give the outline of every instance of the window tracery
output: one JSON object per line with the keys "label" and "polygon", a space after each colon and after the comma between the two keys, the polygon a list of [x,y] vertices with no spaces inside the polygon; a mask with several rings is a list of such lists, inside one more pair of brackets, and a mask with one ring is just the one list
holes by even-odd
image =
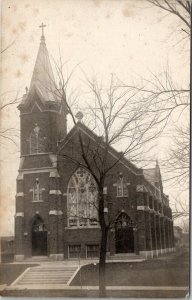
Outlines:
{"label": "window tracery", "polygon": [[133,225],[131,224],[133,223],[130,217],[125,213],[121,213],[117,218],[115,224],[116,228],[118,229],[125,228]]}
{"label": "window tracery", "polygon": [[120,173],[118,182],[117,183],[117,197],[128,197],[128,189],[127,184],[128,186],[127,182],[125,182],[124,178],[122,174],[123,173]]}
{"label": "window tracery", "polygon": [[32,229],[33,232],[37,232],[46,231],[46,227],[44,223],[44,222],[40,216],[36,216],[36,219],[35,217],[33,222]]}
{"label": "window tracery", "polygon": [[80,167],[72,176],[69,182],[67,194],[68,198],[68,227],[77,227],[94,226],[98,224],[98,213],[96,205],[97,205],[97,187],[94,179],[90,173],[85,169]]}

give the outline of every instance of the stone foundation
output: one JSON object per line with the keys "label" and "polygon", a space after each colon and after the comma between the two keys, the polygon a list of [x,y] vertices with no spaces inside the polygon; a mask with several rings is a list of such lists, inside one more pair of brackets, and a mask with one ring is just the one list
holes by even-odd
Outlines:
{"label": "stone foundation", "polygon": [[64,260],[64,254],[50,254],[49,257],[50,259],[56,261],[60,261]]}
{"label": "stone foundation", "polygon": [[24,261],[25,257],[24,255],[14,255],[14,261],[18,262],[23,261]]}

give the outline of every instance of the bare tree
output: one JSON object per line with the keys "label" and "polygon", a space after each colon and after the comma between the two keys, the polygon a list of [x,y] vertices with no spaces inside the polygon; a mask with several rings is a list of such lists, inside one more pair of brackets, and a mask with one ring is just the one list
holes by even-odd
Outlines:
{"label": "bare tree", "polygon": [[181,199],[177,200],[179,199],[175,199],[175,203],[174,204],[175,208],[172,213],[172,216],[174,220],[182,217],[189,217],[189,209],[187,205],[185,204],[187,203],[181,203],[183,202],[179,200]]}
{"label": "bare tree", "polygon": [[128,85],[124,82],[120,83],[127,88],[131,88],[138,92],[139,98],[139,102],[141,102],[149,107],[150,107],[150,112],[156,114],[158,110],[160,114],[159,123],[165,128],[170,121],[174,115],[179,119],[185,112],[188,113],[190,108],[190,100],[189,95],[190,91],[189,87],[179,87],[178,84],[174,83],[169,71],[167,70],[160,74],[156,75],[152,73],[151,79],[147,79],[142,77],[139,78],[139,82],[135,85]]}
{"label": "bare tree", "polygon": [[6,94],[11,94],[11,92],[5,92],[7,93],[2,93],[0,96],[0,103],[1,101],[0,110],[1,119],[0,130],[0,142],[1,146],[5,144],[6,144],[7,141],[16,146],[17,146],[17,139],[19,138],[17,129],[13,127],[4,127],[4,123],[2,121],[3,115],[5,115],[10,107],[14,106],[19,103],[20,99],[17,95],[10,100],[6,100]]}
{"label": "bare tree", "polygon": [[[162,161],[162,165],[166,166],[168,174],[174,171],[172,178],[173,180],[178,179],[177,183],[186,179],[186,183],[189,176],[189,130],[190,96],[190,91],[188,87],[181,88],[174,84],[169,72],[163,72],[161,75],[157,76],[153,74],[151,80],[140,78],[139,84],[132,86],[123,82],[121,86],[126,86],[133,89],[138,92],[139,98],[139,102],[148,107],[148,111],[153,115],[159,113],[158,123],[161,128],[162,134],[165,134],[165,128],[166,130],[166,134],[172,143],[172,146],[167,159]],[[168,134],[167,127],[171,128],[171,135]],[[175,170],[178,173],[175,175]]]}
{"label": "bare tree", "polygon": [[[0,94],[0,114],[1,118],[0,127],[0,144],[1,146],[5,144],[7,140],[9,142],[10,142],[16,146],[17,146],[17,141],[16,141],[18,137],[18,133],[16,129],[12,127],[4,127],[3,120],[2,122],[3,115],[7,113],[7,111],[10,107],[14,106],[19,103],[19,102],[21,98],[18,98],[18,93],[13,97],[14,96],[9,96],[13,93],[11,91],[7,91],[5,92]],[[10,47],[12,47],[15,42],[15,40],[12,41],[12,42],[7,45],[3,48],[2,47],[0,54],[2,59],[4,53],[8,51]],[[7,100],[7,97],[9,97],[12,99]]]}
{"label": "bare tree", "polygon": [[190,137],[190,133],[188,125],[186,126],[175,127],[175,130],[173,134],[173,142],[172,147],[171,145],[168,155],[168,159],[166,160],[166,164],[168,179],[170,176],[170,178],[174,183],[173,179],[174,179],[176,184],[180,184],[181,187],[184,183],[184,190],[187,183],[187,187],[188,189],[189,177],[189,170],[190,164],[189,160],[190,156],[190,147],[189,143]]}
{"label": "bare tree", "polygon": [[166,13],[171,14],[181,21],[182,26],[181,30],[188,36],[190,36],[191,22],[190,24],[191,5],[191,1],[189,0],[146,0],[148,3],[162,10]]}
{"label": "bare tree", "polygon": [[[99,266],[99,290],[102,297],[106,295],[105,274],[105,267],[108,235],[109,231],[114,224],[115,220],[107,218],[106,213],[108,206],[105,193],[105,185],[113,169],[127,157],[132,162],[144,162],[146,156],[149,152],[156,139],[162,131],[162,127],[158,125],[162,123],[167,119],[167,110],[165,110],[165,116],[162,117],[162,112],[159,106],[164,96],[168,97],[172,96],[173,106],[175,105],[175,94],[178,94],[178,88],[170,89],[169,94],[165,92],[161,93],[162,84],[156,94],[145,86],[138,87],[126,85],[112,74],[107,88],[95,78],[89,79],[85,73],[86,93],[91,100],[82,108],[85,116],[82,121],[82,113],[78,112],[78,102],[81,101],[79,93],[73,90],[69,93],[69,83],[74,71],[74,69],[65,78],[64,73],[65,65],[60,57],[59,63],[55,63],[57,76],[59,83],[59,88],[55,85],[55,90],[50,91],[55,94],[56,98],[61,100],[62,104],[70,115],[76,130],[77,138],[75,146],[79,151],[79,156],[67,153],[62,147],[62,141],[58,151],[60,159],[60,163],[67,162],[86,169],[93,177],[98,189],[98,197],[96,207],[98,214],[98,220],[101,231],[100,247]],[[84,124],[86,124],[91,136],[83,134]],[[185,98],[185,90],[179,94],[179,96],[182,104]],[[115,151],[113,147],[119,146],[120,142],[122,152]],[[168,108],[168,116],[175,108]],[[167,77],[167,84],[170,83]],[[50,89],[44,86],[45,89]]]}
{"label": "bare tree", "polygon": [[[150,150],[155,139],[159,134],[158,125],[159,113],[153,114],[150,113],[148,105],[144,105],[135,100],[139,91],[132,88],[121,86],[119,80],[112,74],[107,88],[100,82],[94,78],[91,80],[86,76],[85,80],[92,100],[84,107],[85,116],[84,123],[89,125],[90,134],[94,136],[94,140],[83,134],[82,127],[84,126],[80,119],[82,119],[82,114],[75,109],[79,96],[75,95],[74,91],[68,94],[68,86],[73,70],[68,76],[66,81],[63,72],[63,65],[61,58],[59,64],[56,64],[57,75],[60,83],[58,88],[56,88],[55,95],[61,99],[72,119],[77,132],[77,144],[75,145],[79,150],[79,157],[63,153],[60,149],[58,153],[60,157],[60,161],[66,160],[89,171],[96,183],[98,191],[98,197],[96,206],[98,213],[98,220],[101,232],[99,263],[99,293],[100,297],[106,296],[106,287],[105,280],[106,266],[105,268],[108,234],[110,229],[114,224],[115,220],[106,218],[106,209],[109,205],[106,201],[105,188],[106,181],[110,174],[111,170],[127,157],[132,161],[142,160]],[[122,152],[117,152],[111,147],[116,145],[122,143]],[[111,154],[116,153],[115,159]],[[76,119],[76,115],[79,120]]]}
{"label": "bare tree", "polygon": [[[162,117],[160,119],[162,125],[162,129],[166,128],[168,124],[172,126],[172,134],[170,138],[170,142],[172,145],[168,152],[167,158],[162,163],[168,176],[169,181],[171,180],[172,184],[176,184],[183,187],[184,185],[188,190],[189,174],[190,139],[189,131],[190,99],[190,86],[182,87],[175,84],[169,71],[167,71],[161,76],[153,75],[152,80],[145,80],[144,86],[141,86],[142,91],[146,96],[145,101],[149,102],[151,101],[152,112],[158,109],[162,113]],[[146,0],[150,5],[164,11],[168,17],[171,13],[179,23],[181,30],[185,35],[189,42],[189,40],[191,33],[191,1],[187,0]],[[179,216],[182,211],[182,205],[180,205]],[[186,214],[186,210],[183,210],[183,213]]]}
{"label": "bare tree", "polygon": [[[122,83],[123,86],[131,87],[140,92],[141,98],[138,100],[143,102],[143,105],[151,103],[150,110],[152,114],[157,112],[161,113],[161,117],[159,119],[159,125],[162,129],[162,136],[166,135],[169,139],[171,145],[171,149],[169,149],[167,157],[161,161],[169,181],[173,184],[188,186],[189,172],[189,157],[190,153],[189,138],[189,125],[190,103],[190,86],[181,86],[175,83],[170,71],[167,69],[160,74],[156,75],[152,73],[152,78],[148,79],[140,77],[139,82],[132,86]],[[187,0],[146,0],[150,7],[154,7],[165,12],[166,16],[173,15],[178,22],[181,31],[185,34],[185,38],[189,41],[191,28],[191,22],[190,18],[191,14],[191,1]],[[172,131],[171,135],[168,136],[167,129],[171,127]]]}
{"label": "bare tree", "polygon": [[15,40],[12,41],[12,42],[7,45],[3,48],[2,48],[0,53],[1,55],[9,49],[15,42]]}

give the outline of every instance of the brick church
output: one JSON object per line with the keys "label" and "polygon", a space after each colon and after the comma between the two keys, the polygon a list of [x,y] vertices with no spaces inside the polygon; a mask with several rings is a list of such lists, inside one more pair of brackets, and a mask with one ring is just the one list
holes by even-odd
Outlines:
{"label": "brick church", "polygon": [[[15,226],[15,260],[20,261],[31,256],[46,256],[53,260],[59,260],[77,258],[88,258],[99,257],[100,229],[96,205],[97,201],[97,185],[93,177],[86,169],[67,159],[70,155],[75,160],[81,160],[77,135],[77,128],[80,132],[85,142],[90,140],[94,145],[98,138],[89,128],[84,125],[81,119],[81,113],[76,125],[68,133],[67,128],[67,110],[65,104],[55,92],[56,85],[45,41],[43,31],[30,85],[18,107],[20,112],[21,150],[20,164],[17,179]],[[139,169],[125,158],[119,159],[119,153],[111,147],[109,155],[114,159],[119,160],[106,179],[104,190],[106,201],[105,211],[108,218],[115,220],[110,230],[107,243],[107,257],[130,253],[137,255],[139,254],[145,257],[154,257],[174,250],[173,223],[171,209],[169,205],[169,198],[164,194],[158,161],[153,169]]]}

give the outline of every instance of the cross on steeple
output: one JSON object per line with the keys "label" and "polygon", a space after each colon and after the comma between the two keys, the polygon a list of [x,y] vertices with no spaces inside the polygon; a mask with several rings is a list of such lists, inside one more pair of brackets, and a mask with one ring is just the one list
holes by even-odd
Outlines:
{"label": "cross on steeple", "polygon": [[48,25],[44,24],[43,25],[43,21],[42,24],[38,27],[42,29],[42,37],[44,37],[44,28]]}

